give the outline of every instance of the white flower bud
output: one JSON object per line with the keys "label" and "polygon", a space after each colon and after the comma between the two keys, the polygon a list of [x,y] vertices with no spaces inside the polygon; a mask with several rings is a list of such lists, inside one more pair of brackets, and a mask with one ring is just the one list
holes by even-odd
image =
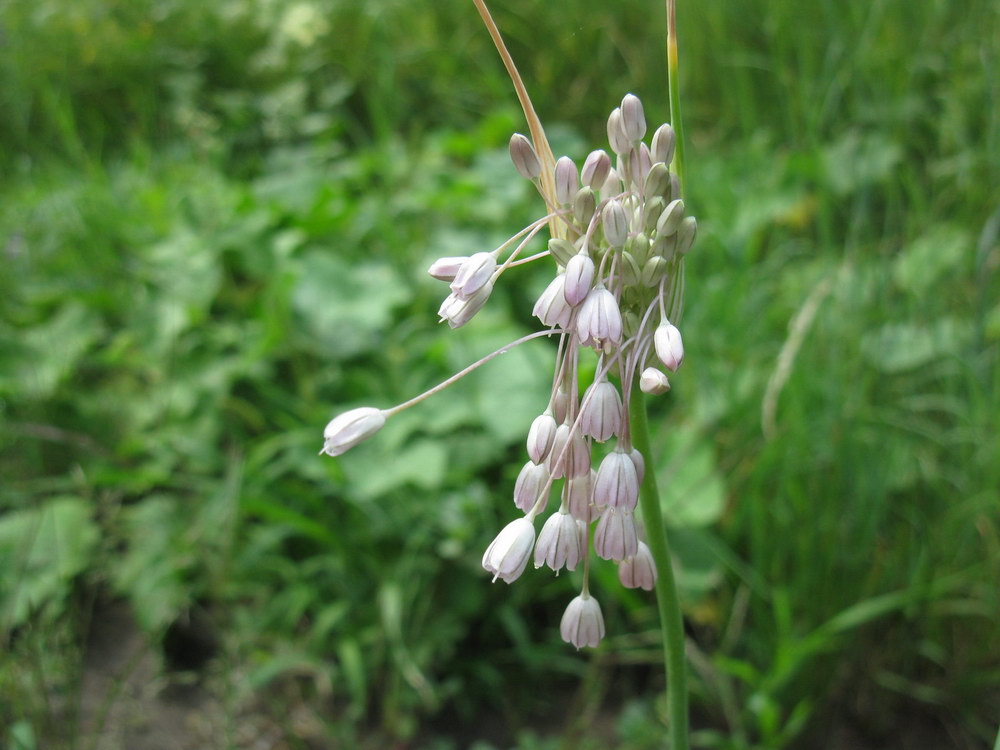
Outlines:
{"label": "white flower bud", "polygon": [[602,284],[598,284],[586,297],[579,310],[577,321],[577,332],[583,346],[601,346],[606,342],[617,344],[621,342],[622,334],[622,319],[618,305],[613,295]]}
{"label": "white flower bud", "polygon": [[670,174],[665,164],[659,162],[652,164],[646,175],[643,185],[643,198],[647,202],[655,198],[660,198],[670,189]]}
{"label": "white flower bud", "polygon": [[[514,496],[515,506],[523,512],[528,513],[538,501],[549,479],[549,472],[545,464],[537,464],[529,460],[522,468],[515,483]],[[543,503],[539,509],[539,513],[548,503],[547,493]]]}
{"label": "white flower bud", "polygon": [[587,157],[581,171],[581,182],[595,190],[600,190],[604,185],[607,180],[611,170],[611,158],[602,148],[591,152]]}
{"label": "white flower bud", "polygon": [[599,511],[592,501],[593,484],[596,479],[596,473],[592,468],[587,475],[567,480],[563,491],[570,514],[579,521],[589,523],[598,517]]}
{"label": "white flower bud", "polygon": [[620,434],[623,420],[623,405],[617,390],[613,384],[605,379],[598,382],[592,383],[587,389],[581,402],[580,428],[582,432],[600,442],[604,442],[612,436]]}
{"label": "white flower bud", "polygon": [[627,238],[628,230],[628,219],[623,205],[615,198],[606,203],[603,209],[601,218],[605,237],[611,246],[617,248],[623,247]]}
{"label": "white flower bud", "polygon": [[566,156],[561,156],[556,163],[554,173],[557,201],[561,204],[567,204],[571,202],[579,188],[577,168],[573,160]]}
{"label": "white flower bud", "polygon": [[677,230],[684,216],[685,205],[682,199],[677,199],[670,202],[657,220],[656,230],[659,235],[668,236],[674,234]]}
{"label": "white flower bud", "polygon": [[673,158],[676,140],[673,128],[668,124],[662,124],[655,132],[652,141],[652,157],[655,162],[661,162],[669,166]]}
{"label": "white flower bud", "polygon": [[441,321],[447,321],[451,329],[456,329],[466,324],[485,304],[492,292],[493,288],[492,282],[488,282],[469,298],[463,299],[453,293],[446,298],[439,309],[438,314]]}
{"label": "white flower bud", "polygon": [[654,367],[648,367],[640,374],[640,388],[642,392],[649,394],[658,395],[666,392],[670,390],[670,385],[666,374]]}
{"label": "white flower bud", "polygon": [[622,179],[618,171],[614,169],[611,169],[607,179],[600,189],[604,196],[617,195],[621,192],[623,187],[622,183]]}
{"label": "white flower bud", "polygon": [[345,412],[332,419],[326,426],[324,430],[324,445],[319,454],[324,453],[332,457],[341,455],[354,446],[372,436],[382,428],[386,421],[386,415],[382,410],[371,407],[360,407]]}
{"label": "white flower bud", "polygon": [[535,538],[534,524],[526,518],[519,518],[505,526],[485,551],[482,563],[483,568],[494,575],[493,581],[499,578],[509,584],[518,578],[524,570],[530,557]]}
{"label": "white flower bud", "polygon": [[468,256],[449,256],[436,259],[429,268],[428,273],[434,278],[443,281],[452,281],[455,277],[463,263],[468,260]]}
{"label": "white flower bud", "polygon": [[647,126],[641,101],[635,94],[628,93],[621,102],[621,116],[622,128],[627,138],[634,143],[640,141],[646,133]]}
{"label": "white flower bud", "polygon": [[565,239],[561,238],[551,238],[548,242],[548,249],[552,257],[556,260],[559,265],[566,266],[571,258],[577,254],[578,250],[572,243]]}
{"label": "white flower bud", "polygon": [[564,423],[558,427],[555,436],[547,461],[547,465],[552,477],[556,479],[565,477],[574,478],[586,475],[590,469],[590,449],[581,433],[577,430],[571,434],[571,425]]}
{"label": "white flower bud", "polygon": [[556,430],[558,426],[550,410],[545,412],[534,419],[529,429],[527,439],[527,450],[531,460],[540,464],[548,455],[552,446]]}
{"label": "white flower bud", "polygon": [[564,292],[566,300],[570,305],[575,306],[585,299],[591,288],[595,272],[595,265],[588,253],[577,253],[569,261],[566,267]]}
{"label": "white flower bud", "polygon": [[533,180],[539,176],[541,171],[541,165],[536,152],[528,138],[522,134],[516,133],[510,139],[509,147],[511,159],[518,172],[526,179]]}
{"label": "white flower bud", "polygon": [[641,487],[645,474],[645,460],[638,449],[633,448],[628,454],[636,468],[637,480],[640,486]]}
{"label": "white flower bud", "polygon": [[668,370],[675,372],[683,362],[684,352],[680,331],[668,321],[663,321],[654,332],[654,345],[657,356]]}
{"label": "white flower bud", "polygon": [[595,531],[594,542],[594,548],[598,556],[602,559],[620,561],[635,555],[637,551],[638,539],[632,510],[623,510],[608,506],[604,509]]}
{"label": "white flower bud", "polygon": [[533,309],[533,315],[539,319],[545,326],[559,326],[563,328],[568,328],[573,309],[567,301],[564,292],[566,279],[564,274],[558,274],[544,291],[537,301]]}
{"label": "white flower bud", "polygon": [[569,394],[566,390],[559,386],[551,399],[551,406],[555,420],[559,424],[565,422],[568,415],[570,400]]}
{"label": "white flower bud", "polygon": [[622,561],[619,565],[618,571],[619,579],[623,586],[633,589],[640,588],[647,591],[653,590],[657,577],[657,569],[648,546],[643,542],[639,540],[637,551],[635,555]]}
{"label": "white flower bud", "polygon": [[560,627],[560,633],[563,640],[579,649],[585,646],[596,647],[605,635],[605,627],[602,613],[599,602],[588,594],[584,593],[574,598],[568,606],[561,620]]}
{"label": "white flower bud", "polygon": [[637,147],[630,150],[628,154],[628,159],[629,171],[632,183],[638,188],[643,188],[647,176],[652,166],[652,161],[649,150],[646,144],[642,143]]}
{"label": "white flower bud", "polygon": [[697,232],[697,220],[692,216],[687,216],[680,224],[677,230],[677,252],[683,254],[687,254],[690,250],[695,240]]}
{"label": "white flower bud", "polygon": [[554,571],[559,571],[564,567],[572,572],[583,558],[584,550],[581,545],[579,530],[576,520],[569,513],[559,510],[548,518],[539,534],[534,553],[534,564],[536,568],[546,565]]}
{"label": "white flower bud", "polygon": [[616,450],[605,457],[598,468],[593,493],[593,503],[599,507],[608,506],[626,510],[634,510],[638,501],[639,484],[635,465],[628,454]]}
{"label": "white flower bud", "polygon": [[496,259],[491,252],[480,252],[474,254],[461,264],[450,286],[453,293],[460,299],[468,299],[489,283],[491,278],[497,267]]}
{"label": "white flower bud", "polygon": [[610,115],[607,124],[607,131],[609,142],[613,151],[619,156],[627,154],[631,147],[631,143],[623,128],[622,121],[622,112],[620,108],[615,108]]}

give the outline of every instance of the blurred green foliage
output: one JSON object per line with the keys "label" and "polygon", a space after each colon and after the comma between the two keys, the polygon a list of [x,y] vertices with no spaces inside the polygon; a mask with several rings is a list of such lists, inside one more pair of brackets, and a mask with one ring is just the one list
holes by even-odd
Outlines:
{"label": "blurred green foliage", "polygon": [[[490,585],[479,568],[480,552],[507,518],[525,429],[544,404],[552,345],[538,341],[506,355],[433,401],[394,419],[378,437],[339,460],[316,458],[322,427],[334,411],[399,402],[535,326],[528,314],[547,272],[517,268],[476,321],[456,333],[434,325],[441,288],[422,272],[433,258],[493,247],[531,219],[538,202],[506,162],[505,139],[523,126],[506,76],[469,2],[7,0],[0,8],[0,547],[0,736],[17,748],[74,737],[56,698],[75,689],[96,600],[123,596],[154,641],[197,611],[219,636],[218,671],[237,708],[265,695],[273,713],[306,704],[332,746],[406,739],[422,747],[492,746],[654,748],[662,739],[654,611],[649,598],[619,588],[611,565],[595,570],[611,638],[593,658],[566,650],[555,629],[572,583],[530,574],[510,588]],[[682,90],[689,133],[689,197],[703,228],[687,272],[686,364],[654,415],[656,458],[688,613],[699,747],[903,747],[914,728],[966,748],[987,746],[1000,703],[1000,367],[1000,89],[1000,10],[989,0],[845,3],[680,3]],[[628,89],[642,95],[652,121],[667,119],[660,5],[648,2],[546,4],[514,0],[494,8],[557,150],[579,158],[604,140],[604,116]]]}

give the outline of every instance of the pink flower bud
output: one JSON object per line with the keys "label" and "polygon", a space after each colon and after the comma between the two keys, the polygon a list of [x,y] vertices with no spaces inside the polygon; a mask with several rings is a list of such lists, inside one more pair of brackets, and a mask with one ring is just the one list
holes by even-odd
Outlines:
{"label": "pink flower bud", "polygon": [[617,344],[621,342],[622,334],[622,319],[618,305],[613,295],[602,284],[598,284],[587,296],[580,308],[577,320],[577,333],[583,346],[601,346],[607,341]]}
{"label": "pink flower bud", "polygon": [[558,425],[565,422],[569,411],[570,399],[569,393],[560,385],[556,390],[551,399],[550,405],[555,419]]}
{"label": "pink flower bud", "polygon": [[468,299],[489,283],[491,278],[497,267],[496,259],[491,252],[479,252],[469,257],[459,268],[450,286],[453,293],[460,299]]}
{"label": "pink flower bud", "polygon": [[473,295],[465,300],[453,294],[449,295],[443,302],[438,312],[441,321],[447,321],[451,329],[456,329],[466,324],[485,304],[493,290],[493,284],[489,282]]}
{"label": "pink flower bud", "polygon": [[578,564],[582,560],[584,551],[580,543],[580,535],[576,520],[570,514],[559,510],[548,518],[539,534],[534,553],[534,564],[536,568],[546,565],[554,571],[559,571],[564,567],[571,571],[575,570]]}
{"label": "pink flower bud", "polygon": [[427,272],[434,278],[443,281],[452,281],[455,277],[463,263],[468,260],[468,256],[452,256],[440,258],[434,261]]}
{"label": "pink flower bud", "polygon": [[560,633],[563,640],[579,649],[585,646],[596,647],[605,635],[605,628],[602,611],[598,602],[586,592],[572,599],[561,620],[560,627]]}
{"label": "pink flower bud", "polygon": [[579,188],[577,168],[573,160],[566,156],[562,156],[556,162],[554,174],[557,201],[561,204],[566,204],[571,203]]}
{"label": "pink flower bud", "polygon": [[651,169],[652,162],[649,150],[646,144],[642,143],[637,147],[631,149],[628,155],[629,170],[632,182],[638,189],[643,187],[647,176]]}
{"label": "pink flower bud", "polygon": [[564,423],[558,427],[555,436],[547,461],[548,467],[552,477],[556,479],[565,477],[574,478],[586,475],[590,469],[590,449],[581,433],[577,431],[570,433],[571,427],[568,423]]}
{"label": "pink flower bud", "polygon": [[505,526],[485,551],[482,563],[483,568],[494,575],[493,581],[499,578],[509,584],[518,578],[523,572],[530,557],[535,538],[534,524],[526,518],[519,518]]}
{"label": "pink flower bud", "polygon": [[602,211],[601,217],[604,234],[608,242],[612,247],[619,248],[623,247],[626,241],[629,227],[627,215],[621,202],[616,199],[612,199],[606,203]]}
{"label": "pink flower bud", "polygon": [[565,274],[559,274],[550,283],[538,299],[533,309],[533,315],[539,319],[546,326],[559,326],[566,329],[569,325],[573,307],[566,301],[565,290],[566,279]]}
{"label": "pink flower bud", "polygon": [[666,392],[670,390],[670,385],[666,374],[654,367],[649,367],[644,369],[640,376],[640,388],[644,393],[658,395]]}
{"label": "pink flower bud", "polygon": [[623,586],[633,589],[640,588],[647,591],[653,590],[657,576],[657,569],[648,546],[643,542],[639,540],[637,551],[635,555],[622,561],[619,565],[618,571],[619,579]]}
{"label": "pink flower bud", "polygon": [[621,102],[621,117],[622,129],[627,138],[634,143],[641,140],[645,134],[647,126],[641,101],[635,94],[628,93]]}
{"label": "pink flower bud", "polygon": [[513,163],[519,173],[526,179],[533,180],[539,176],[541,171],[541,165],[536,152],[528,138],[516,132],[511,138],[509,144],[510,155]]}
{"label": "pink flower bud", "polygon": [[556,430],[558,425],[549,410],[534,419],[528,431],[527,444],[527,451],[533,462],[540,463],[548,456],[553,442]]}
{"label": "pink flower bud", "polygon": [[[522,468],[515,483],[514,496],[514,502],[517,508],[526,513],[532,509],[541,496],[549,478],[549,472],[544,464],[539,464],[529,461]],[[547,504],[548,500],[547,493],[543,503],[539,509],[540,513]]]}
{"label": "pink flower bud", "polygon": [[587,253],[578,253],[571,258],[566,267],[564,293],[566,300],[571,306],[575,306],[585,299],[591,287],[595,272],[595,264]]}
{"label": "pink flower bud", "polygon": [[384,411],[371,407],[360,407],[338,415],[327,424],[324,430],[324,445],[320,453],[324,453],[332,457],[341,455],[354,446],[372,436],[382,428],[387,420]]}
{"label": "pink flower bud", "polygon": [[596,478],[596,473],[592,468],[587,475],[567,480],[564,486],[563,495],[566,501],[570,514],[579,521],[589,523],[597,518],[599,511],[592,501],[592,495],[593,485]]}
{"label": "pink flower bud", "polygon": [[641,486],[645,475],[645,461],[641,452],[637,449],[634,448],[628,453],[635,466],[638,484]]}
{"label": "pink flower bud", "polygon": [[623,128],[622,121],[622,112],[620,108],[615,108],[610,115],[607,124],[607,131],[609,142],[613,151],[620,156],[626,154],[631,147],[631,143]]}
{"label": "pink flower bud", "polygon": [[684,352],[680,331],[668,321],[664,321],[656,330],[654,334],[654,345],[657,356],[668,370],[675,372],[683,362]]}
{"label": "pink flower bud", "polygon": [[594,547],[597,554],[601,559],[620,561],[636,554],[638,541],[632,510],[624,510],[608,506],[602,513],[595,531],[594,542]]}
{"label": "pink flower bud", "polygon": [[593,494],[594,503],[599,507],[608,506],[628,510],[634,510],[638,501],[639,484],[635,465],[629,455],[619,451],[615,451],[605,456],[598,469]]}
{"label": "pink flower bud", "polygon": [[611,169],[611,160],[608,154],[601,148],[590,153],[585,161],[581,171],[581,180],[583,184],[588,186],[595,190],[602,189],[609,176]]}
{"label": "pink flower bud", "polygon": [[652,141],[651,155],[654,162],[661,162],[669,166],[674,154],[676,140],[673,128],[668,124],[662,124],[655,132]]}
{"label": "pink flower bud", "polygon": [[582,432],[600,442],[604,442],[614,435],[620,434],[623,420],[623,407],[621,399],[615,386],[605,379],[594,383],[589,386],[581,402],[582,408],[580,428]]}

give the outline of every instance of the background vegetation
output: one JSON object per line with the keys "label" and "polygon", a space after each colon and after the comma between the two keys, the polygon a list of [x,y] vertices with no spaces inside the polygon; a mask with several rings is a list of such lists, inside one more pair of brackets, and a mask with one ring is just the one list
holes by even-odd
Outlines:
{"label": "background vegetation", "polygon": [[[479,567],[481,551],[506,518],[528,424],[543,406],[552,344],[535,341],[402,418],[344,459],[317,459],[322,427],[333,413],[357,404],[393,405],[535,325],[528,313],[546,272],[520,268],[470,326],[453,333],[434,324],[441,288],[423,273],[432,258],[490,248],[532,218],[538,203],[506,160],[506,138],[524,128],[508,81],[472,8],[466,0],[4,0],[0,8],[0,744],[23,750],[58,747],[658,747],[662,696],[651,598],[618,587],[611,566],[597,566],[597,586],[611,636],[597,653],[574,653],[556,631],[573,582],[532,573],[512,587],[490,584]],[[689,135],[689,200],[702,228],[688,271],[685,365],[654,415],[654,440],[687,613],[698,747],[727,748],[983,748],[991,746],[1000,709],[1000,283],[1000,6],[988,0],[751,1],[679,3],[683,93]],[[627,90],[643,96],[651,122],[666,120],[662,7],[650,1],[547,3],[507,0],[494,8],[558,152],[579,158],[604,141],[604,117]],[[115,646],[143,644],[118,666]]]}

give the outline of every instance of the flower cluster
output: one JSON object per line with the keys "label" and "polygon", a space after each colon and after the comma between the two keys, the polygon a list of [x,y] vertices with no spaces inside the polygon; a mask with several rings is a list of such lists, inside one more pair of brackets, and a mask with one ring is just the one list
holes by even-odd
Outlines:
{"label": "flower cluster", "polygon": [[[547,213],[494,251],[438,259],[428,272],[451,286],[438,315],[454,329],[467,323],[487,301],[499,276],[511,266],[551,256],[557,272],[535,304],[533,313],[548,330],[525,337],[509,346],[543,335],[559,335],[552,387],[546,409],[532,422],[527,437],[527,459],[516,481],[512,500],[524,515],[509,523],[486,549],[481,565],[494,576],[510,584],[522,574],[529,561],[556,571],[583,568],[582,592],[567,607],[560,626],[562,638],[577,647],[598,645],[605,632],[600,606],[588,589],[590,549],[601,559],[616,561],[622,585],[652,590],[657,573],[650,551],[640,539],[635,514],[647,461],[630,441],[629,406],[635,383],[644,393],[659,394],[671,388],[665,371],[676,372],[684,356],[681,334],[674,323],[680,315],[683,293],[683,260],[695,241],[697,223],[686,213],[677,176],[669,171],[676,139],[670,124],[660,125],[648,143],[642,142],[647,129],[641,101],[629,93],[608,118],[607,133],[615,159],[601,148],[590,153],[579,169],[570,157],[560,157],[542,181],[544,166],[528,138],[517,133],[510,140],[511,159],[520,174],[534,183],[547,204]],[[327,425],[323,452],[335,457],[379,430],[388,417],[436,392],[510,347],[504,347],[419,397],[386,411],[365,407],[341,414]],[[552,235],[546,252],[519,261],[520,253],[547,224]],[[596,356],[596,376],[580,395],[581,357]],[[536,533],[535,518],[545,511],[558,479],[560,504]],[[594,443],[610,445],[602,457],[595,456]]]}

